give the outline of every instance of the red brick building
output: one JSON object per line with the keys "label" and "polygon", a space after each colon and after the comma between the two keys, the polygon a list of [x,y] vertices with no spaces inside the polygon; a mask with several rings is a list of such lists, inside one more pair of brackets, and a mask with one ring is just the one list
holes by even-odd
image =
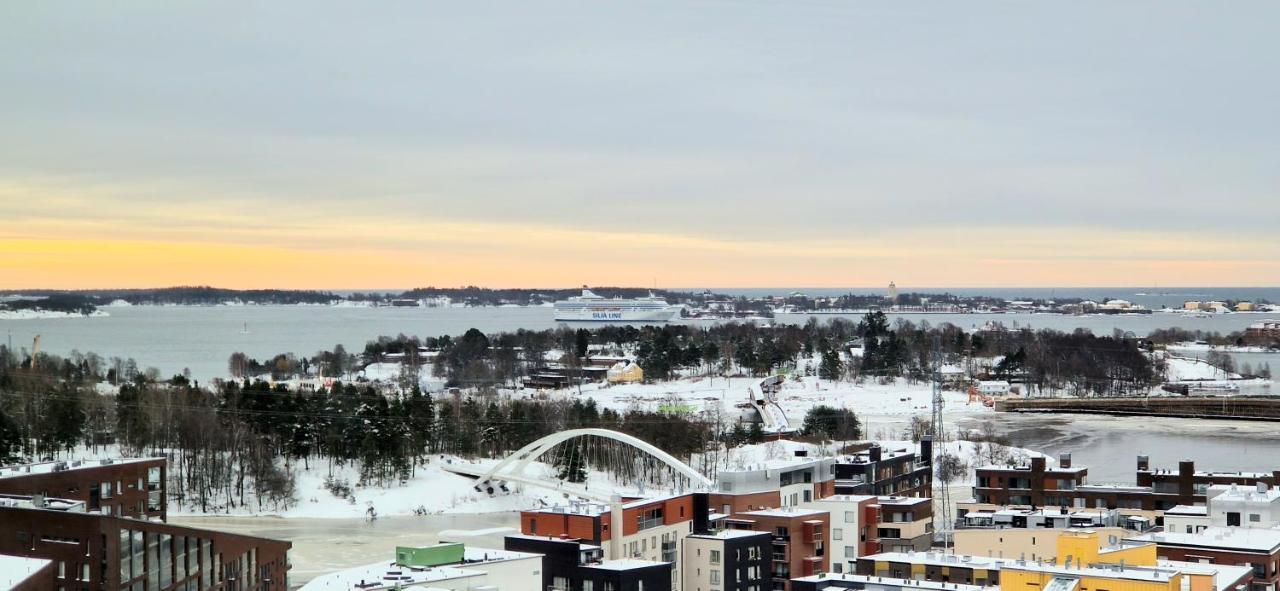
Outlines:
{"label": "red brick building", "polygon": [[166,498],[167,462],[165,458],[126,458],[118,459],[49,462],[0,467],[0,494],[23,495],[39,494],[48,497],[77,500],[83,502],[87,511],[94,512],[106,511],[115,516],[165,520],[166,516]]}
{"label": "red brick building", "polygon": [[831,568],[827,544],[830,528],[830,513],[826,511],[789,507],[778,509],[768,509],[738,513],[723,521],[728,528],[767,532],[773,536],[771,558],[771,588],[775,591],[789,591],[791,579],[826,572]]}
{"label": "red brick building", "polygon": [[52,560],[55,587],[67,591],[125,590],[170,591],[184,589],[239,591],[243,590],[284,591],[288,589],[288,542],[171,525],[155,521],[86,512],[84,503],[70,500],[7,495],[0,498],[0,554]]}

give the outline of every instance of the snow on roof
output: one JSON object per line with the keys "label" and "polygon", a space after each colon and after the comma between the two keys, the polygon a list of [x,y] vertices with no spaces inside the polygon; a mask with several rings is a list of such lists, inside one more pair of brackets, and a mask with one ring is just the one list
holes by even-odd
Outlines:
{"label": "snow on roof", "polygon": [[[827,573],[795,578],[794,580],[821,584],[830,581],[846,581],[860,583],[872,588],[901,586],[915,589],[957,591],[983,591],[987,588],[981,586],[951,583],[943,583],[925,580],[910,580],[841,573]],[[841,591],[846,591],[849,587],[837,585],[831,585],[823,589],[837,589]]]}
{"label": "snow on roof", "polygon": [[786,507],[782,508],[775,508],[744,512],[738,514],[744,516],[773,517],[810,517],[829,514],[829,512],[824,510],[809,509],[792,507]]}
{"label": "snow on roof", "polygon": [[0,467],[0,478],[27,476],[33,474],[46,474],[64,470],[70,471],[94,468],[106,465],[114,465],[134,463],[157,460],[163,458],[110,458],[98,460],[82,460],[34,463],[11,465]]}
{"label": "snow on roof", "polygon": [[1114,566],[1100,565],[1081,567],[1074,565],[1070,567],[1047,563],[1028,561],[1006,562],[1002,568],[1006,570],[1023,570],[1035,572],[1066,575],[1075,577],[1088,576],[1093,576],[1101,578],[1167,582],[1174,576],[1178,574],[1178,570],[1166,567]]}
{"label": "snow on roof", "polygon": [[51,563],[49,559],[32,558],[2,554],[0,554],[0,588],[7,589],[14,588]]}
{"label": "snow on roof", "polygon": [[809,504],[824,503],[856,503],[879,498],[873,495],[834,494],[821,498],[810,501]]}
{"label": "snow on roof", "polygon": [[1132,538],[1139,541],[1150,541],[1162,545],[1194,546],[1204,548],[1215,548],[1227,550],[1238,550],[1273,553],[1280,550],[1280,530],[1243,527],[1209,527],[1199,533],[1192,534],[1172,532],[1149,534]]}
{"label": "snow on roof", "polygon": [[928,497],[912,497],[890,496],[881,496],[877,498],[877,503],[882,506],[898,506],[917,505],[925,503],[932,504],[932,499]]}
{"label": "snow on roof", "polygon": [[867,560],[881,562],[889,562],[943,566],[956,566],[969,568],[992,569],[1000,569],[1003,564],[1012,564],[1015,560],[999,558],[926,552],[886,552],[863,557]]}
{"label": "snow on roof", "polygon": [[1176,569],[1184,573],[1196,575],[1214,575],[1214,589],[1229,589],[1237,582],[1252,575],[1252,570],[1251,566],[1199,563],[1163,560],[1158,560],[1158,566]]}
{"label": "snow on roof", "polygon": [[467,566],[479,564],[538,557],[542,555],[538,554],[498,549],[469,547],[464,547],[464,561]]}
{"label": "snow on roof", "polygon": [[427,568],[399,567],[392,561],[371,564],[322,575],[317,577],[300,588],[305,591],[338,591],[342,590],[363,591],[373,591],[383,589],[393,589],[397,587],[425,585],[431,583],[485,576],[483,571],[447,566]]}
{"label": "snow on roof", "polygon": [[1206,516],[1208,513],[1208,506],[1178,505],[1170,509],[1169,509],[1164,512],[1165,516]]}
{"label": "snow on roof", "polygon": [[606,570],[615,570],[619,571],[663,565],[669,565],[670,563],[658,561],[654,561],[639,559],[618,559],[616,560],[607,560],[598,564],[586,565],[582,568],[592,568]]}
{"label": "snow on roof", "polygon": [[0,507],[6,507],[28,509],[40,509],[78,513],[86,512],[85,502],[76,500],[43,497],[38,505],[35,501],[36,497],[29,495],[14,495],[0,494]]}
{"label": "snow on roof", "polygon": [[736,529],[722,529],[711,533],[701,534],[691,534],[687,537],[691,538],[712,539],[730,539],[764,535],[771,535],[767,532],[750,530]]}

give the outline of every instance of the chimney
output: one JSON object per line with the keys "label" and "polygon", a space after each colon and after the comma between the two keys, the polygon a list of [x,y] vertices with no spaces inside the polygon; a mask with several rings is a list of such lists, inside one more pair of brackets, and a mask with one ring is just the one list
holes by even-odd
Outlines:
{"label": "chimney", "polygon": [[710,532],[709,519],[710,508],[709,495],[706,493],[694,493],[692,496],[692,526],[694,534],[706,534]]}
{"label": "chimney", "polygon": [[1137,471],[1145,471],[1149,470],[1150,463],[1149,462],[1149,456],[1143,455],[1139,455],[1137,458]]}
{"label": "chimney", "polygon": [[1059,457],[1059,468],[1071,468],[1071,453],[1061,453]]}
{"label": "chimney", "polygon": [[1268,490],[1268,486],[1265,481],[1259,480],[1256,484],[1256,492],[1260,494],[1265,494]]}
{"label": "chimney", "polygon": [[868,449],[869,457],[870,461],[874,463],[881,461],[882,455],[882,450],[878,444],[874,444]]}
{"label": "chimney", "polygon": [[1045,469],[1046,461],[1045,457],[1041,456],[1037,456],[1032,458],[1031,459],[1031,471],[1038,473],[1043,473]]}
{"label": "chimney", "polygon": [[[931,464],[933,455],[933,435],[926,435],[921,438],[920,445],[920,455],[919,460],[925,464]],[[1280,471],[1276,471],[1277,478],[1280,478]]]}

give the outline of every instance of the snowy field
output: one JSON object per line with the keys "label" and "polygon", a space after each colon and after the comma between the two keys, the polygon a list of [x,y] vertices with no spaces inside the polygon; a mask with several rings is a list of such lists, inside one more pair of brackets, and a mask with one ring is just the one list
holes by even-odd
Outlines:
{"label": "snowy field", "polygon": [[[853,410],[861,418],[895,418],[904,423],[912,415],[929,415],[932,396],[930,384],[911,384],[902,379],[883,384],[872,381],[861,383],[824,380],[814,377],[788,378],[777,400],[793,426],[799,426],[809,409],[822,405]],[[665,408],[680,407],[697,411],[719,412],[730,422],[754,416],[755,411],[748,407],[748,386],[758,378],[706,378],[692,377],[657,384],[583,385],[581,397],[595,400],[598,406],[621,411],[632,409],[656,411]],[[949,413],[990,412],[989,408],[977,403],[969,403],[965,392],[944,391],[945,410]],[[554,392],[553,397],[579,398],[577,389]]]}

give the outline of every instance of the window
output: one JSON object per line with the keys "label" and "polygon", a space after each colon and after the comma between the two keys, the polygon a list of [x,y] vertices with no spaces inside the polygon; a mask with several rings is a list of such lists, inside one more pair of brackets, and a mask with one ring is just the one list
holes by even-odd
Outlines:
{"label": "window", "polygon": [[[552,580],[552,587],[558,591],[565,591],[569,589],[569,581],[567,577],[558,576],[554,576]],[[584,580],[584,589],[587,584]]]}
{"label": "window", "polygon": [[537,533],[537,523],[536,519],[531,518],[530,523],[530,533],[535,534]]}
{"label": "window", "polygon": [[842,540],[842,528],[832,528],[832,540]]}
{"label": "window", "polygon": [[1249,522],[1253,523],[1257,523],[1261,521],[1261,517],[1260,514],[1251,513],[1250,515],[1249,513]]}
{"label": "window", "polygon": [[1241,526],[1241,514],[1237,512],[1229,512],[1226,514],[1227,524],[1229,526]]}
{"label": "window", "polygon": [[845,523],[857,523],[856,513],[853,511],[846,511],[844,514],[844,519]]}
{"label": "window", "polygon": [[721,558],[720,551],[716,550],[710,550],[710,563],[714,565],[720,564]]}
{"label": "window", "polygon": [[709,570],[709,581],[711,585],[716,585],[720,584],[720,570]]}
{"label": "window", "polygon": [[582,591],[593,591],[594,587],[594,581],[589,579],[585,579],[582,584]]}

